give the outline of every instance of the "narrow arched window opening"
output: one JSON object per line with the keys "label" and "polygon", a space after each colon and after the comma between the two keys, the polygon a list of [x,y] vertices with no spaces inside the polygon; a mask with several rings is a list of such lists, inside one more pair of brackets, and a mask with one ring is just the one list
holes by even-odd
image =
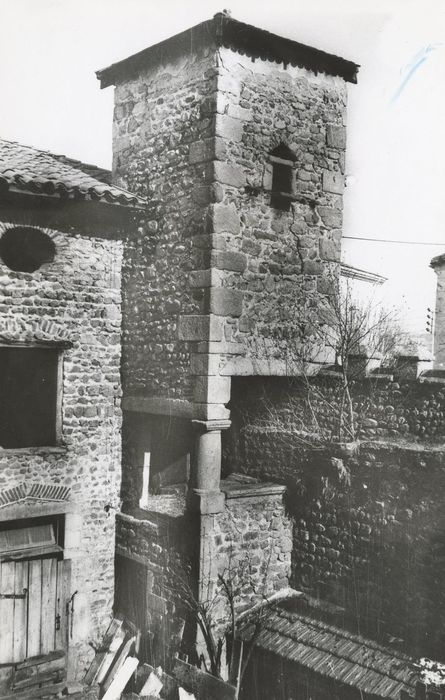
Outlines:
{"label": "narrow arched window opening", "polygon": [[272,181],[271,206],[278,209],[285,210],[289,210],[294,193],[294,169],[295,155],[289,147],[282,143],[270,152],[269,156],[272,167]]}

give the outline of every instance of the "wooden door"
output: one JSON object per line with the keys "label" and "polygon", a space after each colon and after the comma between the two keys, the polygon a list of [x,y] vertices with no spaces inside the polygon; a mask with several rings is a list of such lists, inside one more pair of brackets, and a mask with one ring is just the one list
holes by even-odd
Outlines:
{"label": "wooden door", "polygon": [[57,556],[48,556],[40,558],[22,559],[15,561],[0,561],[0,664],[17,663],[31,656],[47,654],[61,647],[60,633],[58,635],[60,599],[58,597],[58,565]]}

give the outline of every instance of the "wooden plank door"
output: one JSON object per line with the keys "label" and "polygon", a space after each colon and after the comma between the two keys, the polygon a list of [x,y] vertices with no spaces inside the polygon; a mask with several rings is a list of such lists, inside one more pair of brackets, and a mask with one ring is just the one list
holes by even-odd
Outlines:
{"label": "wooden plank door", "polygon": [[0,663],[10,664],[22,661],[27,657],[47,654],[61,647],[57,633],[56,615],[58,614],[58,594],[57,590],[58,564],[56,555],[44,558],[26,559],[16,561],[0,562]]}
{"label": "wooden plank door", "polygon": [[[0,597],[0,663],[11,663],[16,660],[14,652],[14,621],[15,601],[14,597],[15,591],[15,562],[3,562],[0,566],[0,596],[11,596],[9,597]],[[23,625],[23,616],[20,614],[20,621],[22,625],[21,634],[26,639],[26,624]],[[22,603],[27,604],[27,598],[17,599]]]}

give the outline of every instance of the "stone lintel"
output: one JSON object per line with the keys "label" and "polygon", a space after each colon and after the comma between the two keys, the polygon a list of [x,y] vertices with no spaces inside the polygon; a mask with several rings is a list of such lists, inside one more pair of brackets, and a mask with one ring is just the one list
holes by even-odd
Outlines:
{"label": "stone lintel", "polygon": [[[221,376],[270,376],[297,377],[302,375],[304,370],[304,375],[316,375],[326,363],[320,361],[306,362],[304,368],[300,361],[284,360],[276,358],[264,359],[248,358],[240,356],[223,358],[220,373]],[[333,358],[327,357],[325,362],[332,362]]]}
{"label": "stone lintel", "polygon": [[198,343],[196,349],[198,353],[236,355],[242,355],[246,353],[246,347],[241,343],[227,341],[217,342],[209,341],[211,342],[202,342]]}
{"label": "stone lintel", "polygon": [[[422,383],[428,384],[445,385],[445,377],[435,376],[431,376],[420,374],[418,377],[419,382]],[[428,370],[423,370],[424,372]]]}
{"label": "stone lintel", "polygon": [[222,419],[220,420],[206,420],[208,421],[192,419],[192,426],[198,430],[205,431],[219,431],[227,429],[231,426],[231,421]]}
{"label": "stone lintel", "polygon": [[243,498],[254,498],[259,499],[267,497],[279,496],[284,494],[286,490],[286,486],[272,483],[244,484],[236,483],[232,485],[229,481],[221,481],[220,487],[227,500]]}
{"label": "stone lintel", "polygon": [[161,415],[168,415],[189,418],[193,415],[193,404],[187,400],[181,399],[175,399],[164,397],[127,396],[122,399],[122,410]]}
{"label": "stone lintel", "polygon": [[22,501],[5,505],[0,510],[0,522],[30,518],[48,516],[67,514],[71,512],[76,512],[77,506],[71,502],[43,500],[40,501],[36,499],[29,498]]}

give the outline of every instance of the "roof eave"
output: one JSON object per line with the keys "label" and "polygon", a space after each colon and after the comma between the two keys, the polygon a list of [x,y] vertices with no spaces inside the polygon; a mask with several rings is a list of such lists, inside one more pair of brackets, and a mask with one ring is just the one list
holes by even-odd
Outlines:
{"label": "roof eave", "polygon": [[64,202],[83,202],[87,204],[92,203],[109,207],[118,207],[127,211],[127,209],[145,211],[148,205],[146,202],[140,199],[132,201],[111,201],[105,196],[92,196],[88,192],[76,191],[69,192],[68,190],[63,191],[46,192],[30,187],[18,187],[11,183],[9,183],[4,179],[0,178],[0,202],[2,197],[7,194],[38,197],[44,200],[48,200]]}
{"label": "roof eave", "polygon": [[287,65],[299,66],[317,73],[325,73],[342,77],[346,82],[356,83],[359,65],[353,62],[247,24],[234,19],[223,13],[218,13],[211,19],[197,25],[96,72],[102,88],[117,84],[124,76],[136,73],[155,60],[182,48],[190,52],[194,47],[213,44],[217,47],[225,47],[240,51],[254,58],[262,58]]}

